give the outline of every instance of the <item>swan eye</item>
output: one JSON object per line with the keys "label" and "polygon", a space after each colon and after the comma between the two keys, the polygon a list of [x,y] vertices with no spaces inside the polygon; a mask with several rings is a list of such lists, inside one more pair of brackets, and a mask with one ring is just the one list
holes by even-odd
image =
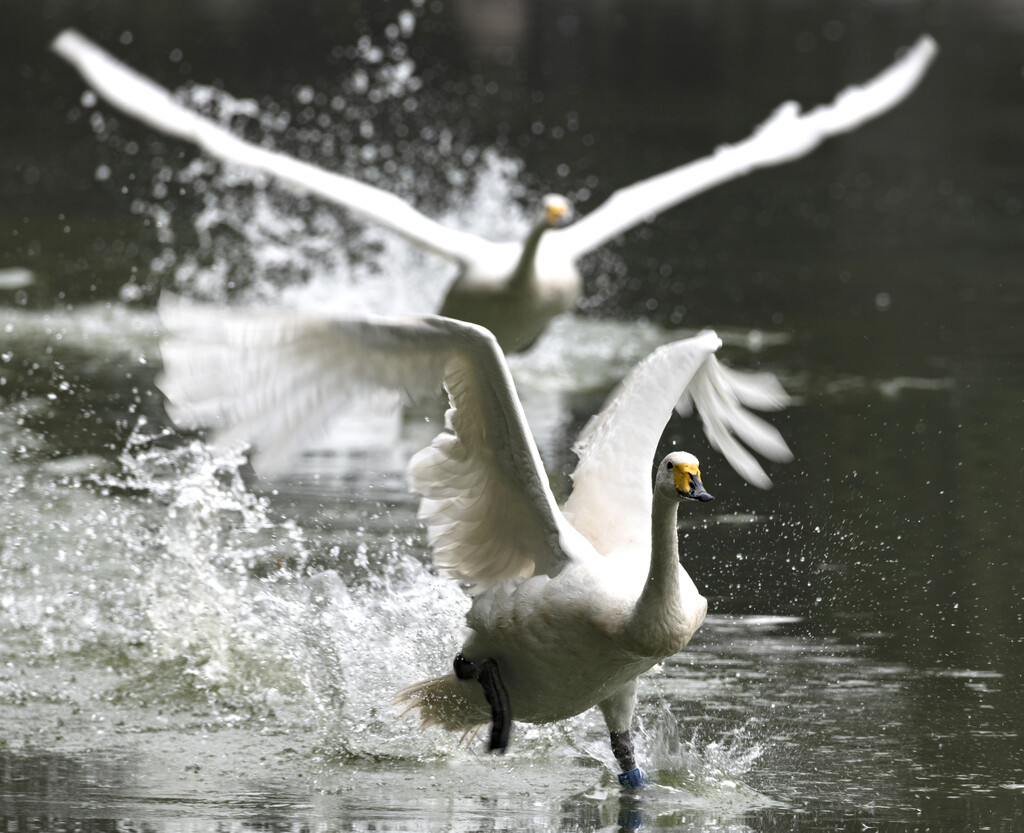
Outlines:
{"label": "swan eye", "polygon": [[673,464],[670,462],[669,461],[666,465],[666,470],[671,471],[673,468]]}

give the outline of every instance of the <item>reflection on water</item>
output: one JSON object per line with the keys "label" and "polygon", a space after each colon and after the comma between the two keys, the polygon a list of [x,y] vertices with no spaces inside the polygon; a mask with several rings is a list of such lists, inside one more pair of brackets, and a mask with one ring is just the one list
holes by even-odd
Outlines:
{"label": "reflection on water", "polygon": [[[383,3],[371,10],[311,4],[307,16],[266,4],[182,4],[174,15],[130,4],[12,6],[3,79],[0,270],[0,809],[6,829],[444,829],[1017,830],[1024,815],[1020,585],[1021,388],[1019,48],[1006,34],[1018,24],[1014,3],[871,3],[869,15],[836,2],[736,4],[645,3],[526,4],[520,52],[499,42],[469,50],[469,4]],[[239,126],[313,160],[384,183],[461,226],[498,236],[523,227],[522,202],[557,186],[586,207],[616,187],[744,134],[785,95],[812,102],[870,74],[926,27],[944,50],[920,95],[876,125],[790,167],[733,184],[663,217],[589,260],[586,314],[565,319],[513,368],[557,493],[566,494],[570,442],[624,368],[680,328],[718,327],[731,363],[773,369],[798,400],[778,421],[798,460],[771,470],[776,488],[763,494],[743,484],[710,449],[699,449],[717,514],[680,524],[690,569],[714,611],[688,650],[643,680],[638,749],[657,786],[634,798],[619,794],[601,722],[589,714],[553,727],[519,727],[510,755],[496,759],[439,732],[417,733],[386,706],[391,691],[447,665],[458,644],[465,599],[431,572],[403,464],[434,423],[392,419],[376,426],[388,443],[335,441],[278,483],[256,483],[239,452],[170,433],[153,381],[160,364],[150,297],[161,283],[197,294],[415,309],[441,295],[446,269],[350,219],[208,163],[98,108],[43,50],[47,38],[72,22],[171,84],[220,79],[240,100],[198,85],[189,94],[218,114],[240,106]],[[673,420],[664,444],[704,443],[692,422]]]}

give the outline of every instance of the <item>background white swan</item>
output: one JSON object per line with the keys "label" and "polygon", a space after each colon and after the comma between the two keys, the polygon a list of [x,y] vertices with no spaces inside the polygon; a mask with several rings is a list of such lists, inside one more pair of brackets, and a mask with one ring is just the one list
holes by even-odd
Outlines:
{"label": "background white swan", "polygon": [[652,495],[651,463],[664,425],[681,399],[697,410],[714,445],[747,477],[766,486],[768,477],[738,439],[777,461],[790,457],[786,443],[774,428],[748,412],[744,405],[778,409],[786,398],[771,375],[746,376],[723,368],[714,357],[721,340],[711,331],[658,348],[632,370],[579,436],[573,493],[559,512],[503,354],[493,336],[479,326],[438,316],[338,317],[268,309],[232,310],[203,306],[165,295],[159,311],[169,334],[162,347],[165,370],[159,382],[173,417],[182,425],[214,424],[224,437],[242,437],[256,444],[255,465],[270,465],[316,429],[339,404],[358,391],[384,387],[414,398],[445,386],[450,400],[445,430],[413,457],[408,471],[438,566],[463,584],[474,599],[467,618],[471,631],[451,674],[409,688],[399,696],[420,713],[422,724],[465,730],[492,721],[491,749],[504,749],[512,718],[534,722],[556,721],[598,705],[605,717],[626,784],[640,783],[629,735],[638,675],[685,646],[703,619],[707,604],[679,562],[675,507],[682,498],[711,499],[702,486],[696,457],[675,452],[660,463]]}
{"label": "background white swan", "polygon": [[552,316],[570,309],[581,295],[581,280],[576,265],[579,258],[654,215],[712,187],[764,167],[790,161],[811,152],[825,139],[853,129],[896,106],[916,87],[937,52],[934,40],[924,35],[901,58],[866,84],[845,89],[833,102],[802,113],[794,102],[783,103],[747,140],[718,148],[713,154],[617,191],[595,210],[564,229],[572,210],[565,197],[547,197],[525,241],[494,242],[431,220],[394,194],[250,143],[182,104],[163,88],[128,67],[73,30],[64,31],[54,40],[52,49],[78,69],[89,84],[110,103],[156,129],[197,146],[219,160],[258,169],[297,189],[330,200],[402,235],[419,246],[460,264],[461,269],[439,312],[481,324],[493,332],[505,351],[523,350],[535,341]]}

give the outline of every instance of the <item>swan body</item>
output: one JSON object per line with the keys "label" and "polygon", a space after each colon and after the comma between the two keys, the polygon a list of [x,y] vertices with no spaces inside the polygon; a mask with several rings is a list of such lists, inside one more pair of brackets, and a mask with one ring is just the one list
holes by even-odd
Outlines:
{"label": "swan body", "polygon": [[473,600],[467,618],[470,633],[449,674],[406,688],[397,698],[419,714],[422,724],[465,730],[492,721],[491,749],[505,748],[512,719],[549,723],[598,706],[604,715],[627,784],[640,779],[629,738],[638,675],[684,647],[703,620],[708,606],[679,560],[676,508],[683,499],[709,500],[695,456],[677,451],[660,462],[652,491],[650,466],[666,421],[680,403],[699,412],[711,443],[749,480],[767,487],[767,476],[744,444],[775,460],[790,459],[780,433],[746,409],[782,407],[786,397],[774,377],[727,370],[714,358],[721,340],[711,331],[657,348],[625,377],[599,414],[586,425],[574,447],[579,458],[572,492],[562,510],[557,506],[503,354],[494,336],[477,325],[438,316],[345,317],[269,309],[238,310],[204,306],[165,295],[158,309],[167,334],[160,345],[165,366],[159,381],[170,414],[180,426],[212,426],[222,439],[250,441],[256,471],[272,469],[357,392],[385,388],[415,398],[445,387],[450,403],[443,431],[410,459],[410,487],[421,496],[420,512],[438,568],[461,583]]}
{"label": "swan body", "polygon": [[[459,273],[441,309],[441,314],[481,324],[492,331],[505,351],[518,351],[531,345],[553,316],[573,308],[583,289],[576,263],[584,255],[665,210],[715,186],[764,167],[785,163],[810,153],[827,138],[852,130],[895,107],[917,87],[938,49],[933,39],[924,35],[903,56],[869,82],[843,90],[833,102],[802,113],[792,101],[781,105],[747,140],[718,148],[713,154],[616,191],[594,211],[568,226],[569,209],[554,218],[547,203],[524,241],[493,242],[435,221],[389,192],[247,142],[182,104],[163,88],[111,56],[76,31],[66,29],[52,43],[53,50],[77,69],[89,84],[110,103],[152,127],[198,147],[218,160],[259,170],[296,189],[326,199],[403,236],[416,245],[459,264]],[[558,198],[567,210],[569,201]]]}
{"label": "swan body", "polygon": [[[460,653],[471,661],[492,657],[499,667],[517,719],[538,724],[570,718],[596,705],[604,709],[610,732],[628,731],[635,699],[636,678],[661,661],[683,649],[704,620],[708,605],[679,561],[676,528],[676,507],[680,499],[673,486],[668,492],[659,477],[653,504],[653,535],[645,548],[612,554],[600,553],[588,542],[572,547],[570,563],[554,576],[543,575],[505,580],[475,597],[466,619],[471,632]],[[469,730],[490,718],[490,709],[479,687],[450,675],[414,685],[400,693],[399,700],[419,710],[422,726],[440,725],[451,730]],[[693,455],[677,452],[665,458],[662,466],[699,468]],[[571,669],[571,673],[557,673],[556,669]]]}
{"label": "swan body", "polygon": [[508,353],[529,347],[543,331],[551,318],[572,308],[582,291],[582,279],[574,262],[547,232],[565,226],[572,220],[572,205],[561,195],[549,194],[542,199],[540,211],[523,243],[509,242],[494,244],[489,258],[466,262],[448,291],[438,314],[443,316],[477,323],[489,330]]}

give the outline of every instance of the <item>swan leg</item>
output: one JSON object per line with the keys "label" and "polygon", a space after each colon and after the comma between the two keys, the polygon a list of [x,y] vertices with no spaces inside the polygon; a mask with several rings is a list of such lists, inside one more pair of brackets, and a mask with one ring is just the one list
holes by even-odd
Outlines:
{"label": "swan leg", "polygon": [[621,786],[637,790],[645,785],[645,777],[643,772],[636,763],[634,748],[629,729],[622,731],[610,731],[612,751],[622,770],[617,777]]}
{"label": "swan leg", "polygon": [[598,704],[603,714],[610,733],[612,751],[622,770],[618,776],[619,784],[632,790],[640,788],[645,784],[644,773],[637,764],[630,729],[636,702],[636,680],[633,680],[610,697]]}
{"label": "swan leg", "polygon": [[611,731],[610,734],[612,751],[623,772],[631,771],[637,767],[635,756],[634,747],[632,742],[630,730],[622,731]]}
{"label": "swan leg", "polygon": [[502,753],[508,746],[512,720],[509,697],[501,678],[496,661],[488,657],[474,664],[461,653],[456,656],[453,664],[456,676],[462,680],[475,680],[481,684],[486,699],[491,709],[492,724],[488,751]]}

